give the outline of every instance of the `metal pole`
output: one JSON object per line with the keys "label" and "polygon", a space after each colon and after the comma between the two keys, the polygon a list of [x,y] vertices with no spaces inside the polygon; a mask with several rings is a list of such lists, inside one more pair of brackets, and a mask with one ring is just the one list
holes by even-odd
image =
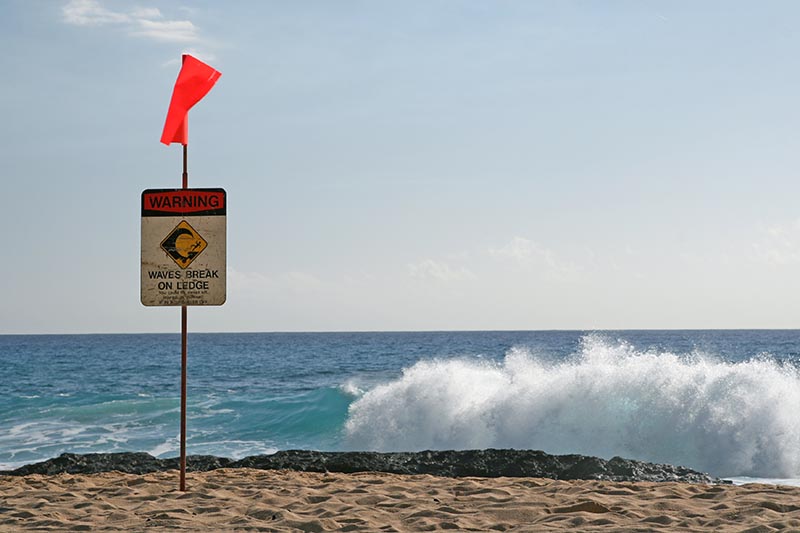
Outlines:
{"label": "metal pole", "polygon": [[186,395],[187,383],[187,306],[181,306],[181,361],[182,365],[181,378],[181,425],[180,448],[180,491],[186,491],[186,413],[187,393]]}
{"label": "metal pole", "polygon": [[[186,491],[186,423],[187,399],[187,306],[181,306],[181,407],[180,462],[180,491]],[[183,162],[182,185],[183,189],[188,189],[187,152],[187,145],[183,144]]]}
{"label": "metal pole", "polygon": [[182,184],[182,188],[187,190],[188,186],[188,181],[187,158],[187,146],[185,143],[183,146],[183,163]]}

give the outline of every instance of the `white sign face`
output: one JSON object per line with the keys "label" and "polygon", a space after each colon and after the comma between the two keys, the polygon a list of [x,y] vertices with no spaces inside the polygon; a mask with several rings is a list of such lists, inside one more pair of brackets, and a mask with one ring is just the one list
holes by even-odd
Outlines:
{"label": "white sign face", "polygon": [[223,305],[226,299],[226,192],[222,189],[149,189],[142,192],[141,245],[141,302],[146,306],[176,306]]}

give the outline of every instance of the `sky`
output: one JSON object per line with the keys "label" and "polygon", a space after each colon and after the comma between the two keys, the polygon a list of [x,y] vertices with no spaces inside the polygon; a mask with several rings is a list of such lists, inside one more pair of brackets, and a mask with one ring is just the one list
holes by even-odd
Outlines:
{"label": "sky", "polygon": [[800,71],[798,67],[800,3],[789,1],[476,1],[472,0],[336,1],[232,1],[0,0],[0,178],[1,194],[0,334],[174,332],[180,330],[180,310],[140,305],[140,194],[147,188],[180,188],[181,149],[158,143],[182,53],[191,53],[223,73],[217,85],[189,114],[189,182],[191,187],[221,187],[227,190],[227,302],[222,307],[191,307],[189,332],[300,331],[793,328],[800,324]]}

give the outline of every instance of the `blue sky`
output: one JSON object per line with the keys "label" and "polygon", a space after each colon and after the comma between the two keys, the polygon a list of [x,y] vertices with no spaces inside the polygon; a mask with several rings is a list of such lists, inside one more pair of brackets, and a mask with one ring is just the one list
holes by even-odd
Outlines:
{"label": "blue sky", "polygon": [[797,70],[799,4],[792,2],[582,2],[472,1],[128,2],[105,0],[34,2],[6,0],[1,3],[0,176],[3,189],[0,333],[121,332],[177,331],[179,312],[173,308],[144,308],[139,302],[139,196],[145,188],[180,187],[180,148],[158,143],[181,53],[191,52],[224,73],[212,92],[190,112],[190,185],[228,190],[228,302],[222,307],[190,309],[190,331],[258,331],[699,328],[795,328],[800,320],[800,152],[798,148],[800,77]]}

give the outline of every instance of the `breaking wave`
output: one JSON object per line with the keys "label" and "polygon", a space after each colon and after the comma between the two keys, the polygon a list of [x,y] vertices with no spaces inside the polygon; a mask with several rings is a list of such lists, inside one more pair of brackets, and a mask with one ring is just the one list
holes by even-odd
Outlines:
{"label": "breaking wave", "polygon": [[800,474],[800,374],[795,366],[763,357],[732,363],[703,353],[677,354],[661,351],[638,351],[626,343],[610,342],[595,334],[584,337],[580,351],[562,362],[519,348],[511,349],[500,362],[469,359],[421,361],[404,370],[400,378],[374,387],[351,404],[345,426],[346,447],[386,451],[434,449],[511,448],[542,449],[550,453],[579,453],[609,458],[616,455],[637,459],[682,465],[723,476],[796,477]]}

